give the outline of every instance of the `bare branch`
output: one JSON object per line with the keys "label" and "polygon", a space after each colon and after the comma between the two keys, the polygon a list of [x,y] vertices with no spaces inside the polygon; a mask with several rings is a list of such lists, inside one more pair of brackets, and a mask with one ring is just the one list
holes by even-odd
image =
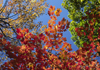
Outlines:
{"label": "bare branch", "polygon": [[7,4],[8,0],[6,0],[5,4],[4,5],[0,11],[1,11],[0,15],[2,13]]}

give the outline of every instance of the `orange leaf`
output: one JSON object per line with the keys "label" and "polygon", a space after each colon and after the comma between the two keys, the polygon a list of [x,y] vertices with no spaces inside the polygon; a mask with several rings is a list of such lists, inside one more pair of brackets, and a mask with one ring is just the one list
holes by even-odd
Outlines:
{"label": "orange leaf", "polygon": [[48,46],[46,45],[43,47],[46,49],[48,49]]}
{"label": "orange leaf", "polygon": [[90,26],[91,25],[93,25],[95,24],[91,21],[89,21]]}
{"label": "orange leaf", "polygon": [[53,16],[54,20],[57,20],[57,17],[55,16]]}
{"label": "orange leaf", "polygon": [[65,36],[65,39],[63,36],[62,39],[63,41],[67,41]]}
{"label": "orange leaf", "polygon": [[52,50],[55,50],[54,46],[53,48],[52,46]]}
{"label": "orange leaf", "polygon": [[55,6],[50,5],[50,8],[49,9],[51,13],[54,9],[55,11]]}
{"label": "orange leaf", "polygon": [[51,20],[49,20],[48,23],[49,25],[51,22]]}
{"label": "orange leaf", "polygon": [[58,16],[60,16],[61,11],[62,13],[61,9],[57,8],[56,12],[55,10],[55,15]]}
{"label": "orange leaf", "polygon": [[4,44],[2,45],[5,45],[7,41],[5,40],[7,39],[3,39],[2,43]]}
{"label": "orange leaf", "polygon": [[97,47],[97,52],[100,52],[100,46]]}
{"label": "orange leaf", "polygon": [[28,28],[24,28],[23,31],[27,33],[29,32]]}
{"label": "orange leaf", "polygon": [[52,24],[55,24],[57,22],[53,21],[52,20]]}

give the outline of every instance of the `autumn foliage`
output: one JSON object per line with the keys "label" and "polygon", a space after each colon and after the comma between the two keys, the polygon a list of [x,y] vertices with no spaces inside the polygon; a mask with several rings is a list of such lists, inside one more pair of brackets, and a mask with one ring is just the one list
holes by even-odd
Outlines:
{"label": "autumn foliage", "polygon": [[17,32],[16,34],[16,29],[18,28],[25,29],[23,28],[28,28],[29,30],[33,30],[32,33],[37,33],[37,34],[43,31],[41,30],[47,26],[43,25],[42,27],[41,21],[38,21],[37,25],[35,22],[36,18],[45,13],[45,9],[49,6],[48,5],[45,1],[47,0],[38,0],[40,1],[36,0],[0,0],[0,33],[2,33],[4,38],[9,39],[12,43],[13,44],[19,44],[18,40],[16,38]]}
{"label": "autumn foliage", "polygon": [[[5,39],[1,39],[3,35],[0,35],[0,42],[4,47],[0,50],[4,50],[8,51],[6,53],[11,60],[7,62],[4,63],[0,68],[4,70],[6,69],[11,70],[29,70],[27,69],[34,70],[83,70],[81,69],[90,70],[98,70],[100,69],[100,65],[99,62],[94,58],[98,55],[93,54],[93,52],[97,52],[97,50],[95,48],[94,42],[91,42],[91,44],[84,43],[84,47],[80,47],[77,51],[72,52],[71,44],[70,44],[66,42],[68,40],[64,37],[63,36],[63,32],[68,30],[67,29],[69,28],[70,22],[64,18],[56,24],[57,17],[60,16],[61,10],[57,8],[55,11],[55,6],[50,6],[48,13],[51,19],[48,22],[48,28],[45,29],[45,33],[41,33],[37,35],[33,34],[26,28],[23,29],[19,28],[16,29],[17,35],[17,39],[20,40],[21,46],[13,45],[8,41]],[[80,27],[82,28],[77,28],[75,29],[77,32],[79,36],[83,35],[87,35],[84,33],[79,33],[79,30],[84,28]],[[92,40],[92,38],[90,38],[92,34],[92,32],[91,32],[89,37],[89,40],[93,41]],[[93,29],[93,27],[90,28]]]}

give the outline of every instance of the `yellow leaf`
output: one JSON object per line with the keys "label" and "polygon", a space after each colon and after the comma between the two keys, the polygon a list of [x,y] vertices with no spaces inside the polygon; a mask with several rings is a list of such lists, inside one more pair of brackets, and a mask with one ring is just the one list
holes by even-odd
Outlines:
{"label": "yellow leaf", "polygon": [[33,64],[31,63],[28,64],[29,66],[30,69],[32,67],[33,69]]}
{"label": "yellow leaf", "polygon": [[100,0],[97,1],[100,3]]}
{"label": "yellow leaf", "polygon": [[45,49],[49,48],[47,47],[49,46],[44,46]]}
{"label": "yellow leaf", "polygon": [[57,8],[58,9],[54,12],[56,16],[60,16],[60,13],[63,11],[61,9]]}
{"label": "yellow leaf", "polygon": [[31,2],[35,2],[34,3],[38,0],[31,0]]}
{"label": "yellow leaf", "polygon": [[82,3],[84,0],[81,0]]}
{"label": "yellow leaf", "polygon": [[0,4],[0,7],[2,7],[2,4]]}

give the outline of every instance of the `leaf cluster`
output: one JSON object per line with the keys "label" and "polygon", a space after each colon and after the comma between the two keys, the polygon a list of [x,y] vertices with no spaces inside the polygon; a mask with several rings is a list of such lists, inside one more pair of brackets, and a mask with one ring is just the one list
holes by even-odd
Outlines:
{"label": "leaf cluster", "polygon": [[[24,29],[18,28],[17,28],[16,32],[18,33],[17,38],[18,39],[20,40],[22,45],[21,46],[13,45],[8,41],[5,39],[1,39],[3,35],[0,36],[0,42],[6,47],[2,48],[5,49],[7,52],[9,58],[11,58],[13,59],[9,61],[4,63],[0,68],[1,69],[5,70],[6,69],[15,70],[19,69],[24,70],[30,69],[35,70],[73,70],[77,69],[80,70],[84,69],[88,70],[95,69],[99,70],[100,65],[98,61],[96,60],[95,59],[97,55],[92,53],[97,52],[97,50],[95,48],[95,42],[91,42],[90,44],[84,43],[84,47],[80,47],[76,52],[71,52],[72,48],[71,49],[71,44],[67,43],[66,40],[68,40],[64,37],[62,32],[66,31],[69,28],[70,22],[64,18],[56,24],[55,24],[58,16],[60,15],[60,12],[55,12],[57,13],[53,14],[50,15],[51,10],[52,10],[52,12],[59,10],[60,9],[55,10],[54,7],[55,6],[51,6],[48,11],[51,19],[48,22],[49,27],[44,30],[45,34],[41,33],[37,35],[33,34],[29,32],[29,29],[25,28]],[[56,51],[59,53],[54,54],[53,55],[52,51]],[[97,43],[98,47],[100,44],[98,43]],[[100,31],[100,28],[97,30]],[[79,28],[82,29],[82,28],[83,27]],[[92,34],[91,32],[90,34]],[[77,32],[77,29],[76,30]],[[91,57],[92,56],[94,57]]]}

